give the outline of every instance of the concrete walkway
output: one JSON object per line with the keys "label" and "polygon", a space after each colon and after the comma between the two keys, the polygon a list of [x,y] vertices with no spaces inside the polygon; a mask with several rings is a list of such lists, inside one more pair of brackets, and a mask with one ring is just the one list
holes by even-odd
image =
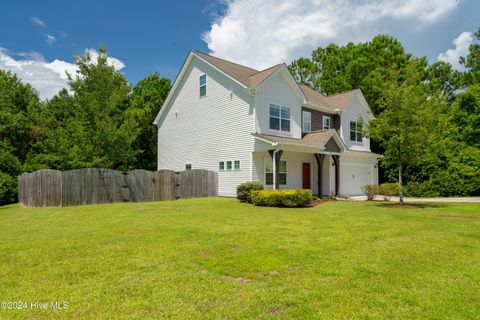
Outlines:
{"label": "concrete walkway", "polygon": [[[422,198],[404,197],[404,202],[451,202],[474,203],[480,203],[480,197],[449,197],[427,198]],[[368,198],[365,196],[352,196],[347,199],[349,200],[364,201]],[[390,202],[399,202],[399,197],[391,197]],[[384,200],[383,196],[378,196],[373,200],[379,200],[383,201]]]}

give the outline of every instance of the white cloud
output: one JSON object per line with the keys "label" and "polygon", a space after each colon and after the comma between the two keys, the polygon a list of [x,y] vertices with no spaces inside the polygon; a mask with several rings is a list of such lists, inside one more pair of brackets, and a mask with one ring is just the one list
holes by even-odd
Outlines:
{"label": "white cloud", "polygon": [[363,41],[375,35],[377,30],[385,30],[391,22],[399,22],[420,27],[435,22],[457,6],[458,0],[367,0],[362,1],[350,0],[267,0],[263,1],[253,0],[226,0],[227,9],[225,15],[213,22],[210,30],[202,35],[202,39],[206,42],[211,54],[261,69],[282,62],[289,62],[301,54],[307,54],[320,45],[324,45],[330,42]]}
{"label": "white cloud", "polygon": [[[61,88],[68,88],[67,81],[67,71],[70,75],[75,76],[78,69],[74,63],[56,59],[50,62],[46,61],[41,53],[36,52],[13,54],[7,50],[0,47],[0,69],[6,70],[16,73],[19,78],[23,81],[30,84],[39,91],[40,97],[43,99],[53,97]],[[120,70],[125,67],[124,63],[118,59],[113,57],[108,57],[108,64]],[[86,49],[84,53],[90,53],[92,58],[92,62],[95,63],[98,57],[98,52],[93,49]]]}
{"label": "white cloud", "polygon": [[37,26],[44,28],[46,28],[46,25],[44,21],[37,17],[31,17],[30,19],[32,23],[36,25]]}
{"label": "white cloud", "polygon": [[454,49],[449,49],[444,53],[440,53],[438,56],[438,60],[441,61],[449,62],[455,69],[459,70],[463,68],[460,64],[459,60],[461,56],[466,56],[469,52],[469,47],[473,41],[473,37],[471,32],[463,32],[456,38],[452,42]]}
{"label": "white cloud", "polygon": [[41,34],[45,37],[45,41],[50,45],[53,44],[56,40],[55,36],[54,36],[50,34],[43,33]]}

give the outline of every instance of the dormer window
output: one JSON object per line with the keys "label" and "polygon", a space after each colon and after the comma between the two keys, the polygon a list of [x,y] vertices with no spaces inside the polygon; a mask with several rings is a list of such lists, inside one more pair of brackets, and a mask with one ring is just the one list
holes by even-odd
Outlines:
{"label": "dormer window", "polygon": [[303,133],[307,133],[311,132],[311,112],[306,111],[302,111],[303,127]]}
{"label": "dormer window", "polygon": [[200,75],[199,80],[199,87],[200,97],[202,97],[206,95],[206,74],[204,73]]}
{"label": "dormer window", "polygon": [[363,137],[362,134],[362,124],[356,121],[350,121],[350,140],[353,141],[362,142]]}
{"label": "dormer window", "polygon": [[330,117],[328,116],[323,116],[322,119],[323,127],[324,131],[326,129],[330,129],[331,125],[330,124]]}
{"label": "dormer window", "polygon": [[270,103],[269,114],[269,129],[273,130],[285,132],[290,132],[290,108],[276,105]]}

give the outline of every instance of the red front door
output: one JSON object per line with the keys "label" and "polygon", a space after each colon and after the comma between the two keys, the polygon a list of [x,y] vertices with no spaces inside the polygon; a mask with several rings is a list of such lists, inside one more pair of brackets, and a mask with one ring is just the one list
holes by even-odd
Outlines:
{"label": "red front door", "polygon": [[310,163],[302,163],[302,174],[303,180],[302,178],[303,184],[303,189],[311,189],[311,186]]}

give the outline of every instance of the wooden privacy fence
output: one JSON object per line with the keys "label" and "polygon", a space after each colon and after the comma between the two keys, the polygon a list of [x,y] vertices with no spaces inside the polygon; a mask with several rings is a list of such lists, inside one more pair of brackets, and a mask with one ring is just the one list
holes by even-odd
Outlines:
{"label": "wooden privacy fence", "polygon": [[28,207],[67,206],[120,202],[138,202],[147,201],[170,200],[182,198],[211,197],[217,196],[218,184],[218,177],[216,172],[201,169],[179,172],[168,170],[161,170],[154,172],[143,170],[136,170],[125,173],[109,169],[87,168],[62,172],[57,170],[46,169],[20,175],[18,179],[19,193],[19,202]]}

